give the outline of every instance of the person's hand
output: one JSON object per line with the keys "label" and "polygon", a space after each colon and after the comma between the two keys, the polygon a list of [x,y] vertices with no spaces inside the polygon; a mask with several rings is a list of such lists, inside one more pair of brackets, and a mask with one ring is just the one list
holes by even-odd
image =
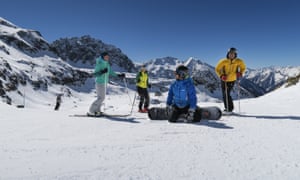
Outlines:
{"label": "person's hand", "polygon": [[173,106],[171,105],[167,105],[166,108],[166,112],[168,116],[172,113],[173,109]]}
{"label": "person's hand", "polygon": [[108,68],[105,68],[99,72],[101,72],[103,74],[108,72]]}
{"label": "person's hand", "polygon": [[241,78],[242,77],[242,73],[241,72],[237,72],[236,75],[237,79]]}
{"label": "person's hand", "polygon": [[120,73],[122,74],[118,74],[118,77],[123,79],[124,77],[125,79],[125,73]]}
{"label": "person's hand", "polygon": [[95,76],[99,76],[108,72],[108,68],[104,68],[104,69],[98,72],[95,72],[94,74]]}
{"label": "person's hand", "polygon": [[189,109],[186,117],[187,123],[190,123],[194,121],[194,116],[195,110],[193,109]]}
{"label": "person's hand", "polygon": [[220,77],[222,81],[226,81],[227,80],[227,76],[225,75],[221,75]]}
{"label": "person's hand", "polygon": [[151,88],[151,84],[148,84],[148,88]]}

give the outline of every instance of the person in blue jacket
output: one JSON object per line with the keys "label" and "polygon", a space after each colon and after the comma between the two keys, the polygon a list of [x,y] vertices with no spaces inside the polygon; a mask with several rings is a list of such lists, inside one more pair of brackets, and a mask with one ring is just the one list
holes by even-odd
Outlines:
{"label": "person in blue jacket", "polygon": [[200,114],[201,113],[196,113],[197,107],[197,100],[195,87],[193,83],[193,81],[189,76],[188,69],[185,65],[181,65],[176,68],[175,74],[176,80],[175,82],[171,84],[168,94],[167,101],[167,105],[168,121],[171,122],[177,122],[178,119],[181,114],[185,114],[186,118],[185,122],[199,122],[201,118],[198,114]]}

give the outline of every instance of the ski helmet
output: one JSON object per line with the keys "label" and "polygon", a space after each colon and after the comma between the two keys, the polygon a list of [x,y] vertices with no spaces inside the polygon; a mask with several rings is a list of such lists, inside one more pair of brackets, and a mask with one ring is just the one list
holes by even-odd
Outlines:
{"label": "ski helmet", "polygon": [[176,74],[177,75],[178,75],[180,79],[185,79],[188,75],[188,68],[186,67],[187,66],[181,65],[177,67],[175,72]]}

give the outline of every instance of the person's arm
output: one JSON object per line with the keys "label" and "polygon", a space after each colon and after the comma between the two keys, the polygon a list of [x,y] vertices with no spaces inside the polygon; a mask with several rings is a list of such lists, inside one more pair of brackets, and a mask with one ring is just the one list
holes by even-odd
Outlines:
{"label": "person's arm", "polygon": [[220,77],[223,75],[226,75],[225,68],[224,69],[225,65],[225,60],[223,59],[219,61],[215,68],[215,71],[219,78]]}
{"label": "person's arm", "polygon": [[173,83],[170,87],[170,89],[169,89],[166,103],[168,107],[169,106],[172,105],[173,101]]}
{"label": "person's arm", "polygon": [[245,70],[246,70],[246,66],[244,62],[242,61],[244,60],[239,59],[239,65],[238,65],[240,69],[240,73],[244,74]]}
{"label": "person's arm", "polygon": [[188,91],[188,97],[190,104],[190,109],[196,110],[197,103],[197,99],[195,87],[191,79],[189,84]]}
{"label": "person's arm", "polygon": [[108,71],[110,76],[117,77],[118,77],[118,74],[113,71],[110,65],[108,65],[108,70],[110,71]]}

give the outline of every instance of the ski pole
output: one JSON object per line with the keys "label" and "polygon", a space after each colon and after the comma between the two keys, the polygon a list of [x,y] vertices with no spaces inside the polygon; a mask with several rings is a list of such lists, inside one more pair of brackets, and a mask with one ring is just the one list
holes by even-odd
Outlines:
{"label": "ski pole", "polygon": [[241,113],[240,100],[240,81],[238,78],[238,99],[239,111],[239,115]]}
{"label": "ski pole", "polygon": [[104,79],[105,85],[105,89],[104,98],[105,96],[103,103],[102,102],[103,106],[103,113],[105,110],[106,100],[107,86],[108,80],[108,76],[106,72],[105,75],[105,81]]}
{"label": "ski pole", "polygon": [[126,88],[127,94],[129,98],[130,103],[131,102],[131,98],[130,97],[128,88],[126,80],[126,78],[123,78],[124,84]]}
{"label": "ski pole", "polygon": [[[239,114],[241,112],[240,109],[240,76],[238,76],[237,80],[238,78],[238,102],[239,110]],[[237,69],[237,73],[240,73],[240,68],[238,65]]]}
{"label": "ski pole", "polygon": [[[129,98],[130,103],[131,101],[131,100],[128,89],[127,83],[125,77],[124,80],[124,84],[126,88],[127,93]],[[130,115],[131,115],[133,111],[133,107],[135,103],[136,97],[136,93],[135,91],[134,97],[131,108]]]}
{"label": "ski pole", "polygon": [[229,110],[228,107],[229,109],[228,95],[228,89],[227,84],[224,80],[225,88],[225,101],[226,105],[225,110],[228,111]]}
{"label": "ski pole", "polygon": [[135,104],[136,96],[137,93],[135,92],[133,101],[131,109],[130,114],[132,114],[134,105]]}

